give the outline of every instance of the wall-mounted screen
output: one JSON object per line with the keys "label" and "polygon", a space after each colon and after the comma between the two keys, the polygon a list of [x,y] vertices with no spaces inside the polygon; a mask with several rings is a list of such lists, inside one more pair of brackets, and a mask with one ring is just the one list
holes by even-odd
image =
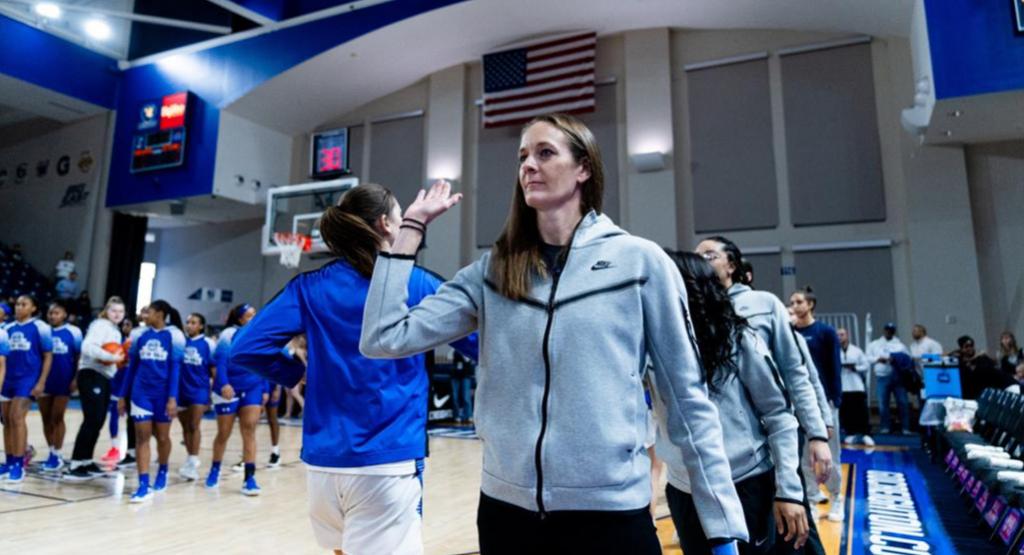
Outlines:
{"label": "wall-mounted screen", "polygon": [[311,171],[310,175],[315,179],[321,179],[332,178],[347,173],[349,166],[348,128],[342,128],[334,130],[314,133],[311,140],[312,150]]}

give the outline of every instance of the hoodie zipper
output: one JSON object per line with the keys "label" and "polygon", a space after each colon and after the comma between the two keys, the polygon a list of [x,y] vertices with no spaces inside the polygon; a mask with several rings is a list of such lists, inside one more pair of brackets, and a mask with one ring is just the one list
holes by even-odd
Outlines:
{"label": "hoodie zipper", "polygon": [[[543,340],[543,356],[545,368],[545,382],[541,410],[541,426],[535,449],[535,463],[537,478],[537,489],[536,498],[541,519],[547,518],[543,498],[542,444],[546,433],[551,376],[551,369],[549,345],[555,307],[555,296],[562,271],[562,269],[553,272],[553,282],[546,309],[547,313],[547,320]],[[564,268],[565,263],[563,259],[562,267]]]}

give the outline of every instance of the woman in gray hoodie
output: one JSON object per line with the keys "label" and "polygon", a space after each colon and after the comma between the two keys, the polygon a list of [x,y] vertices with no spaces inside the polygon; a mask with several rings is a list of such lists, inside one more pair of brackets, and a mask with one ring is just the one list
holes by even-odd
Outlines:
{"label": "woman in gray hoodie", "polygon": [[[798,425],[783,388],[781,376],[772,359],[767,346],[734,310],[727,292],[710,264],[697,254],[685,252],[671,254],[683,277],[706,382],[720,414],[733,479],[744,510],[750,541],[739,548],[742,555],[765,554],[773,552],[776,531],[801,548],[808,535],[807,515],[802,505],[803,489],[798,472]],[[667,500],[686,555],[708,554],[710,546],[698,519],[688,472],[677,450],[670,450],[664,457],[668,470]],[[655,414],[661,421],[665,408],[655,397]],[[665,438],[658,437],[659,446]]]}
{"label": "woman in gray hoodie", "polygon": [[691,334],[685,287],[671,260],[655,243],[627,234],[602,213],[603,173],[600,153],[591,130],[572,116],[554,115],[534,119],[522,131],[513,203],[504,231],[491,251],[411,309],[406,305],[409,276],[426,225],[461,200],[444,181],[421,193],[405,212],[401,232],[389,253],[382,253],[376,263],[365,307],[360,349],[368,357],[406,357],[479,331],[480,343],[475,418],[483,449],[483,478],[478,520],[481,553],[661,553],[647,507],[651,501],[650,464],[644,444],[647,427],[643,382],[648,355],[666,414],[666,444],[658,450],[677,450],[689,473],[703,528],[720,553],[736,552],[736,539],[747,541],[747,530],[725,453],[718,413],[708,396]]}

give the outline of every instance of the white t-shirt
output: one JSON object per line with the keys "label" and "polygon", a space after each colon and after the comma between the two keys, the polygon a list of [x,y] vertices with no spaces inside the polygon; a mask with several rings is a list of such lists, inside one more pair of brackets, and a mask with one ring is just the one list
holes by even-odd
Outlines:
{"label": "white t-shirt", "polygon": [[58,279],[68,278],[71,273],[75,271],[75,261],[63,259],[57,262],[55,269],[55,273]]}
{"label": "white t-shirt", "polygon": [[930,354],[934,354],[943,355],[943,350],[942,346],[939,342],[927,336],[919,340],[913,340],[910,346],[910,354],[915,359],[920,359],[923,355]]}
{"label": "white t-shirt", "polygon": [[908,352],[906,346],[895,336],[889,341],[883,336],[868,344],[866,355],[869,361],[872,365],[872,370],[875,375],[881,377],[891,376],[892,372],[892,366],[888,363],[875,362],[879,358],[883,357],[888,358],[891,353],[898,352]]}
{"label": "white t-shirt", "polygon": [[[844,393],[853,392],[866,392],[866,375],[870,367],[870,362],[862,350],[855,345],[849,344],[845,350],[841,348],[841,362],[843,366],[841,374],[842,390]],[[853,370],[847,367],[848,364],[854,364]]]}

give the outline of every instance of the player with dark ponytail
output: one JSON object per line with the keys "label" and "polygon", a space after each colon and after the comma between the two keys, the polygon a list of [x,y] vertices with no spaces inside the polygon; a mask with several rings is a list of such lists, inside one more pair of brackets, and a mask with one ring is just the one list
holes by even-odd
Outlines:
{"label": "player with dark ponytail", "polygon": [[[153,493],[164,490],[167,483],[168,461],[171,447],[170,434],[170,423],[176,415],[180,373],[186,341],[181,328],[182,323],[178,311],[165,301],[157,300],[150,304],[147,319],[148,329],[133,342],[130,349],[128,372],[120,395],[119,410],[125,411],[125,399],[130,390],[131,405],[130,412],[136,431],[137,464],[139,475],[139,485],[129,502],[139,503],[149,500]],[[150,448],[150,439],[156,428],[159,469],[151,489],[149,480]]]}

